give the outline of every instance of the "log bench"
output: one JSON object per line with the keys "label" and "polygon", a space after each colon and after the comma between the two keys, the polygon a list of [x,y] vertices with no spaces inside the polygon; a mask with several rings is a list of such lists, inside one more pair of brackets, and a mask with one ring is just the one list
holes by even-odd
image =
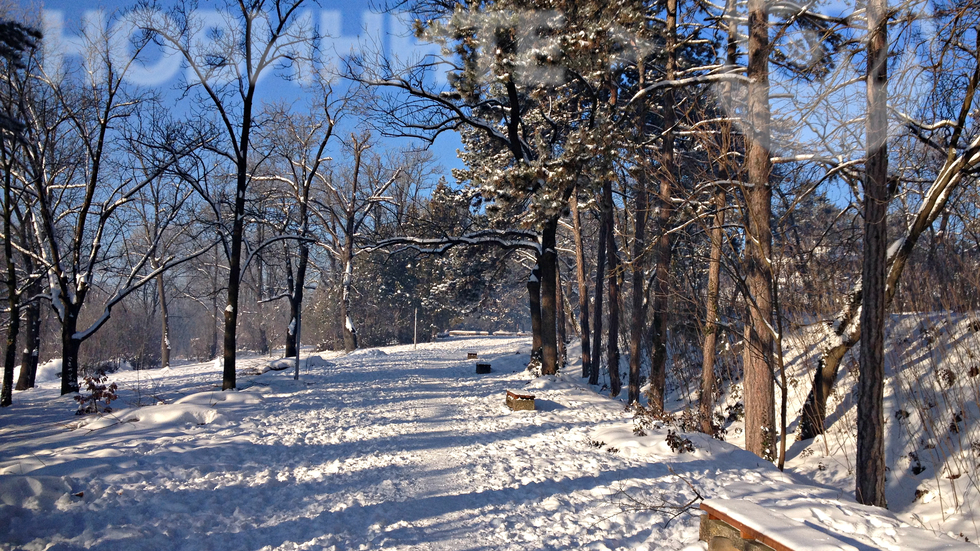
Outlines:
{"label": "log bench", "polygon": [[476,374],[486,374],[491,373],[492,369],[490,363],[476,363]]}
{"label": "log bench", "polygon": [[510,409],[515,411],[522,410],[535,410],[534,395],[518,394],[507,390],[506,397],[506,404]]}
{"label": "log bench", "polygon": [[468,352],[467,355],[467,360],[479,359],[478,358],[478,353],[476,352]]}
{"label": "log bench", "polygon": [[858,551],[855,547],[837,539],[828,534],[748,501],[740,500],[713,499],[701,502],[700,509],[708,513],[701,517],[700,539],[707,542],[709,551],[854,551]]}

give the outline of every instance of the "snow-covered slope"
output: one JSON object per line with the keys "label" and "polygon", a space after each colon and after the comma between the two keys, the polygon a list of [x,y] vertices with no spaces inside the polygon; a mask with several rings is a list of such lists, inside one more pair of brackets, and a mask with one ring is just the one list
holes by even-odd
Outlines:
{"label": "snow-covered slope", "polygon": [[[889,509],[912,524],[960,536],[976,543],[980,538],[980,392],[980,321],[972,314],[892,314],[886,329],[886,377],[884,394],[886,455],[886,491]],[[786,469],[851,495],[855,489],[854,461],[856,445],[857,385],[857,347],[844,358],[836,387],[828,402],[828,433],[806,442],[790,442]],[[819,331],[804,330],[788,338],[789,418],[796,421],[810,387],[815,359],[813,351],[819,340]],[[796,423],[789,428],[792,439]]]}
{"label": "snow-covered slope", "polygon": [[[733,446],[698,435],[689,435],[696,451],[677,455],[665,442],[666,429],[635,437],[631,417],[618,401],[601,397],[573,376],[532,379],[524,372],[526,338],[476,338],[366,351],[311,361],[295,382],[290,369],[240,377],[240,392],[219,391],[220,371],[211,363],[178,366],[164,372],[120,372],[111,377],[121,388],[116,411],[101,418],[77,419],[71,399],[58,397],[55,384],[15,394],[15,406],[0,412],[0,549],[56,549],[706,549],[698,540],[697,496],[748,499],[826,531],[842,534],[861,548],[935,549],[958,542],[908,527],[887,512],[858,506],[837,488],[804,482]],[[535,394],[539,411],[513,413],[503,405],[506,389]],[[494,366],[490,375],[476,375],[474,362],[465,360],[468,350]],[[242,361],[241,373],[261,373],[269,361],[257,358]]]}

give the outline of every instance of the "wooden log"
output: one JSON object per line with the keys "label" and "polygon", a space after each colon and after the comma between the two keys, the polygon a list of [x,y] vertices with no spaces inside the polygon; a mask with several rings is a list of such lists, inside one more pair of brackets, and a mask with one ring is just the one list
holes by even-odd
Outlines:
{"label": "wooden log", "polygon": [[479,358],[478,357],[478,353],[476,352],[468,352],[467,355],[467,360],[471,360]]}
{"label": "wooden log", "polygon": [[476,374],[484,374],[491,373],[491,363],[476,363]]}

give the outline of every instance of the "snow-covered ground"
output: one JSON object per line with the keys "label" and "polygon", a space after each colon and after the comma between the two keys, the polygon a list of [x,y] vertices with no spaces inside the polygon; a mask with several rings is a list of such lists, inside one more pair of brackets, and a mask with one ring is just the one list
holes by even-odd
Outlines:
{"label": "snow-covered ground", "polygon": [[[887,326],[884,404],[885,418],[886,493],[890,510],[912,524],[968,538],[973,543],[980,539],[980,410],[980,327],[975,314],[935,313],[892,314]],[[812,326],[789,337],[787,351],[790,430],[787,470],[852,495],[855,486],[854,461],[856,454],[857,376],[857,346],[843,360],[837,384],[828,402],[828,433],[806,442],[792,442],[799,414],[810,387],[815,361],[814,350],[822,334]]]}
{"label": "snow-covered ground", "polygon": [[[303,367],[299,382],[292,380],[292,370],[261,372],[268,361],[259,357],[241,360],[238,392],[220,392],[220,371],[213,363],[181,365],[165,371],[119,372],[109,377],[121,387],[114,413],[101,417],[75,418],[72,398],[58,396],[58,381],[42,382],[38,389],[14,394],[15,406],[0,412],[0,548],[5,549],[636,549],[707,549],[698,539],[697,497],[746,499],[840,537],[858,549],[934,549],[972,546],[907,525],[888,512],[856,505],[848,491],[779,472],[774,466],[734,446],[696,434],[688,435],[696,451],[677,454],[665,443],[666,429],[656,429],[639,438],[623,405],[581,385],[572,367],[568,376],[533,379],[525,373],[527,338],[485,338],[454,339],[426,345],[389,347],[321,357]],[[503,405],[506,389],[536,395],[538,411],[513,413]],[[491,375],[476,375],[468,350],[493,363]]]}

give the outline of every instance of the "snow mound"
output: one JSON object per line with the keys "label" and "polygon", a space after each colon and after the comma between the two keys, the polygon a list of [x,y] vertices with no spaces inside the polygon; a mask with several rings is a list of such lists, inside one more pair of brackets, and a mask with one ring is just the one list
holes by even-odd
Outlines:
{"label": "snow mound", "polygon": [[0,476],[0,501],[3,505],[36,511],[49,511],[66,501],[70,501],[73,493],[72,484],[73,480],[69,477],[43,476]]}
{"label": "snow mound", "polygon": [[[269,371],[252,379],[252,385],[246,390],[251,394],[269,392],[277,394],[288,393],[308,389],[308,384],[306,380],[293,380],[294,371]],[[294,359],[292,365],[296,365]]]}
{"label": "snow mound", "polygon": [[296,364],[295,358],[280,358],[282,359],[273,360],[269,362],[267,366],[269,370],[276,371],[282,371],[290,368],[294,368]]}
{"label": "snow mound", "polygon": [[188,425],[196,425],[223,424],[228,421],[214,409],[196,405],[167,404],[158,406],[150,406],[142,408],[132,408],[118,411],[95,418],[79,427],[91,430],[96,430],[109,427],[123,423],[137,423],[141,428]]}
{"label": "snow mound", "polygon": [[61,377],[62,367],[62,358],[57,358],[39,365],[37,369],[36,380],[35,378],[36,383],[59,382]]}
{"label": "snow mound", "polygon": [[305,363],[305,367],[334,367],[335,364],[325,359],[319,355],[312,355],[302,361]]}
{"label": "snow mound", "polygon": [[388,356],[388,354],[382,350],[375,348],[370,349],[360,349],[352,351],[347,355],[350,357],[367,357],[367,358]]}
{"label": "snow mound", "polygon": [[121,424],[137,424],[140,429],[194,425],[209,425],[224,426],[230,424],[230,419],[226,414],[218,411],[215,406],[243,405],[256,404],[262,402],[262,397],[252,393],[226,392],[203,392],[186,396],[169,404],[117,410],[105,415],[85,420],[76,427],[91,430],[97,430]]}

